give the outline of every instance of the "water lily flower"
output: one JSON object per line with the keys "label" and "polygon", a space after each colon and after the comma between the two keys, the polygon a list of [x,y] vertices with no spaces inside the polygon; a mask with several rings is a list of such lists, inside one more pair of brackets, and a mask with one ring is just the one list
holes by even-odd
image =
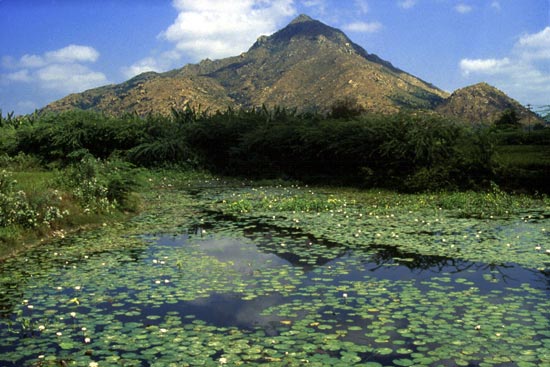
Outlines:
{"label": "water lily flower", "polygon": [[168,330],[164,328],[161,328],[160,331],[161,333],[165,333],[169,331]]}
{"label": "water lily flower", "polygon": [[99,366],[97,362],[92,361],[92,362],[89,363],[89,367],[97,367]]}
{"label": "water lily flower", "polygon": [[81,290],[81,286],[75,286],[74,289],[78,291]]}
{"label": "water lily flower", "polygon": [[38,328],[39,331],[41,331],[45,330],[45,326],[43,325],[39,325]]}
{"label": "water lily flower", "polygon": [[88,337],[86,337],[85,336],[84,341],[85,344],[89,344],[91,341],[92,340]]}
{"label": "water lily flower", "polygon": [[74,319],[76,316],[76,312],[71,312],[70,314]]}
{"label": "water lily flower", "polygon": [[348,297],[348,294],[347,293],[343,293],[342,297],[345,299],[349,298]]}
{"label": "water lily flower", "polygon": [[227,364],[228,360],[226,359],[228,358],[222,357],[219,359],[219,363],[222,364]]}
{"label": "water lily flower", "polygon": [[63,335],[62,332],[56,332],[56,335],[60,337],[61,336]]}
{"label": "water lily flower", "polygon": [[479,325],[477,325],[473,328],[476,330],[480,330],[481,329],[481,325],[477,324]]}

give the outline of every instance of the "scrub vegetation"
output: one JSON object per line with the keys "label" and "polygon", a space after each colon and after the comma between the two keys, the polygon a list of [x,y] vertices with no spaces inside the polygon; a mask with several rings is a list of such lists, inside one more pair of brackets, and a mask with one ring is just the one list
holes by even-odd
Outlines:
{"label": "scrub vegetation", "polygon": [[[451,192],[453,197],[444,199],[453,202],[462,201],[463,212],[483,212],[488,204],[478,197],[519,200],[506,192],[516,191],[533,194],[547,193],[550,170],[550,130],[542,128],[525,131],[516,124],[508,123],[510,112],[504,113],[500,122],[492,126],[469,126],[449,120],[431,112],[414,111],[390,115],[363,114],[352,102],[336,102],[328,115],[302,113],[282,108],[226,111],[212,114],[189,107],[183,110],[174,110],[169,117],[157,115],[112,117],[92,112],[78,111],[17,117],[0,115],[0,205],[2,209],[0,239],[4,245],[20,240],[22,234],[37,232],[39,236],[55,233],[62,229],[110,220],[108,216],[139,210],[138,192],[144,169],[160,167],[185,171],[206,169],[214,174],[258,180],[267,179],[295,180],[313,185],[345,186],[369,189],[395,190],[402,193]],[[503,211],[508,205],[499,205]]]}

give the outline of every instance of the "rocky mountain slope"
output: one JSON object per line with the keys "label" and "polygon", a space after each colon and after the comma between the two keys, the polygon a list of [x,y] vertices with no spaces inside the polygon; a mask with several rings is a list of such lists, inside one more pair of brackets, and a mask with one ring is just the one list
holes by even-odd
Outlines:
{"label": "rocky mountain slope", "polygon": [[470,122],[493,122],[501,117],[504,110],[511,109],[515,110],[521,122],[526,124],[530,119],[533,121],[539,121],[539,117],[518,102],[508,96],[503,92],[492,86],[486,83],[479,83],[474,85],[459,89],[454,92],[438,106],[436,107],[436,111],[444,115],[451,117],[457,117]]}
{"label": "rocky mountain slope", "polygon": [[206,59],[197,64],[192,64],[164,73],[144,73],[122,84],[106,86],[70,95],[47,106],[46,110],[60,111],[75,108],[98,110],[115,114],[134,112],[141,114],[152,112],[168,113],[172,107],[181,108],[188,103],[212,110],[243,107],[249,108],[263,105],[295,107],[301,110],[325,111],[337,100],[352,96],[366,109],[378,112],[394,112],[403,107],[412,108],[431,108],[440,103],[449,94],[397,68],[353,43],[344,33],[302,14],[284,28],[270,36],[261,36],[248,51],[238,56],[213,61]]}
{"label": "rocky mountain slope", "polygon": [[237,56],[213,61],[208,59],[164,73],[147,72],[120,84],[106,86],[67,96],[45,107],[43,111],[62,111],[75,108],[96,110],[111,114],[136,113],[140,115],[151,113],[169,114],[172,108],[182,108],[188,104],[211,111],[224,110],[228,108],[252,108],[265,105],[269,107],[280,106],[306,111],[327,112],[336,101],[350,97],[366,110],[372,112],[393,113],[403,109],[434,109],[443,114],[471,121],[493,120],[507,108],[517,108],[521,115],[527,113],[526,109],[499,91],[485,84],[481,84],[456,91],[452,95],[396,67],[352,42],[343,32],[304,15],[300,15],[284,28],[270,36],[261,36],[249,50]]}

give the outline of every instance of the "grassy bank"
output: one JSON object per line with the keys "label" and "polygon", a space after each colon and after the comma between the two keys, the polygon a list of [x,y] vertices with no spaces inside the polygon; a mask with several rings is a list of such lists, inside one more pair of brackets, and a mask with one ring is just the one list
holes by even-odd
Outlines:
{"label": "grassy bank", "polygon": [[133,170],[123,164],[101,162],[91,158],[85,158],[77,164],[60,169],[45,170],[39,166],[27,166],[23,169],[15,164],[5,164],[0,170],[0,258],[33,244],[51,237],[64,237],[67,232],[100,225],[123,219],[126,216],[139,210],[139,199],[135,191],[138,186],[138,171]]}

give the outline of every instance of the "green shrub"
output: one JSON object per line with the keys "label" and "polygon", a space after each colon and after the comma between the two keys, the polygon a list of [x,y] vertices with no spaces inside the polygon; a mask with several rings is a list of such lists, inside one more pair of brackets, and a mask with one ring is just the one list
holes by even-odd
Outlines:
{"label": "green shrub", "polygon": [[0,174],[0,227],[6,227],[16,225],[29,228],[36,227],[39,222],[39,213],[32,208],[28,200],[25,192],[20,190],[16,192],[15,185],[17,182],[9,172],[2,170]]}
{"label": "green shrub", "polygon": [[86,155],[80,162],[72,164],[61,178],[61,182],[64,186],[68,187],[87,212],[108,213],[118,208],[125,210],[135,210],[137,204],[131,194],[136,190],[139,185],[139,181],[136,172],[131,164],[117,160],[103,161],[90,155]]}

